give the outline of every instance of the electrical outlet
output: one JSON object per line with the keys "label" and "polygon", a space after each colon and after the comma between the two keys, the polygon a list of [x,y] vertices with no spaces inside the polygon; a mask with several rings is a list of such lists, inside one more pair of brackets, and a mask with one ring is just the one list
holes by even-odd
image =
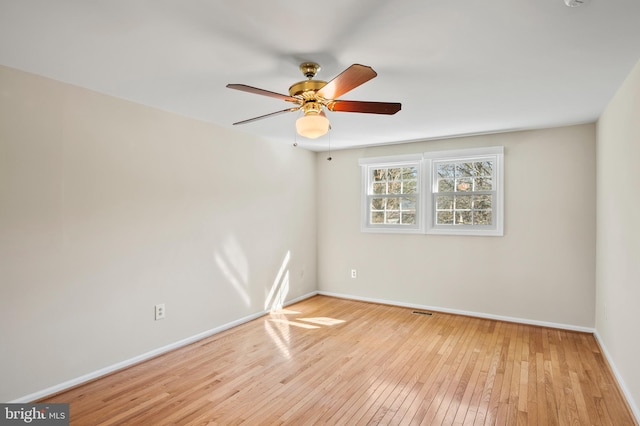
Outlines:
{"label": "electrical outlet", "polygon": [[160,320],[165,318],[165,313],[166,315],[165,308],[165,304],[158,304],[156,305],[155,306],[155,320]]}
{"label": "electrical outlet", "polygon": [[357,270],[355,269],[351,269],[351,278],[355,279],[356,277],[357,279]]}

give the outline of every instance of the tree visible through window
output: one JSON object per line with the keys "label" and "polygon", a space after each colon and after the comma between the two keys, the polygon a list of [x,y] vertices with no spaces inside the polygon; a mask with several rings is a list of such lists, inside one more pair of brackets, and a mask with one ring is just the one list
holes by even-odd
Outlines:
{"label": "tree visible through window", "polygon": [[436,201],[436,225],[491,225],[493,221],[492,207],[493,203],[492,190],[493,192],[494,161],[462,162],[434,162],[437,182],[436,186],[437,190]]}
{"label": "tree visible through window", "polygon": [[422,185],[421,163],[422,159],[422,154],[413,154],[411,155],[361,159],[360,164],[362,168],[362,186],[364,191],[362,195],[362,230],[376,232],[421,232],[422,226],[421,214],[422,210],[420,195],[420,189]]}
{"label": "tree visible through window", "polygon": [[370,203],[370,224],[392,224],[417,225],[417,216],[418,170],[416,165],[406,167],[391,167],[371,168],[371,190],[369,195]]}
{"label": "tree visible through window", "polygon": [[487,147],[448,151],[430,152],[391,157],[363,158],[359,161],[362,168],[362,230],[368,232],[406,232],[449,235],[503,235],[503,147]]}
{"label": "tree visible through window", "polygon": [[449,151],[425,153],[423,165],[427,178],[426,186],[431,194],[425,198],[426,230],[428,234],[489,235],[499,236],[503,234],[503,180],[502,175],[503,147],[489,147]]}

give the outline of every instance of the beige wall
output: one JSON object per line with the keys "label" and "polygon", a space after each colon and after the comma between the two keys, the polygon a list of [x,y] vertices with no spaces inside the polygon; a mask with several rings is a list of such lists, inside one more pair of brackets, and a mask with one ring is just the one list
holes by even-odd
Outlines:
{"label": "beige wall", "polygon": [[[578,126],[376,147],[335,152],[331,163],[323,156],[318,157],[318,283],[320,291],[353,297],[379,300],[530,321],[547,322],[579,328],[594,328],[595,262],[595,129],[593,124]],[[505,150],[505,233],[503,237],[451,236],[360,233],[360,179],[359,158],[495,145],[503,145]],[[358,278],[350,278],[351,268],[358,269]]]}
{"label": "beige wall", "polygon": [[[315,155],[307,151],[274,144],[200,122],[0,66],[0,342],[0,401],[14,400],[264,310],[265,301],[284,260],[290,255],[285,270],[289,272],[289,300],[316,290],[315,193]],[[153,306],[165,302],[167,319],[153,321]]]}
{"label": "beige wall", "polygon": [[640,419],[640,343],[638,332],[640,321],[638,305],[640,301],[640,203],[638,185],[640,180],[640,63],[639,61],[597,122],[597,188],[598,192],[597,215],[596,331],[598,337],[606,351],[638,419]]}

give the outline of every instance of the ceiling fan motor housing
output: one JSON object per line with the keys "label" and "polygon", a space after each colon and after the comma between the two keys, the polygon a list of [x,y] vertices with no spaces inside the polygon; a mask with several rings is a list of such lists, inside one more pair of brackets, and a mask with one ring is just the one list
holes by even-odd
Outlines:
{"label": "ceiling fan motor housing", "polygon": [[305,115],[312,113],[318,113],[322,112],[323,103],[323,99],[317,95],[317,91],[319,90],[327,84],[325,81],[309,79],[311,80],[300,81],[294,84],[289,88],[290,95],[294,97],[302,97],[302,105],[301,107]]}
{"label": "ceiling fan motor housing", "polygon": [[305,97],[305,92],[310,92],[314,94],[328,83],[321,80],[304,80],[294,84],[289,88],[289,92],[290,96],[300,96]]}

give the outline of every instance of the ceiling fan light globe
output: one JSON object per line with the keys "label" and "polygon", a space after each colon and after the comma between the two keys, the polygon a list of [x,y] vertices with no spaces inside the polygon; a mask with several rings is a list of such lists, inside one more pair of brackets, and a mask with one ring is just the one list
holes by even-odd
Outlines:
{"label": "ceiling fan light globe", "polygon": [[315,139],[326,134],[328,132],[330,124],[329,120],[323,115],[310,113],[301,117],[296,120],[296,130],[299,135],[311,139]]}

